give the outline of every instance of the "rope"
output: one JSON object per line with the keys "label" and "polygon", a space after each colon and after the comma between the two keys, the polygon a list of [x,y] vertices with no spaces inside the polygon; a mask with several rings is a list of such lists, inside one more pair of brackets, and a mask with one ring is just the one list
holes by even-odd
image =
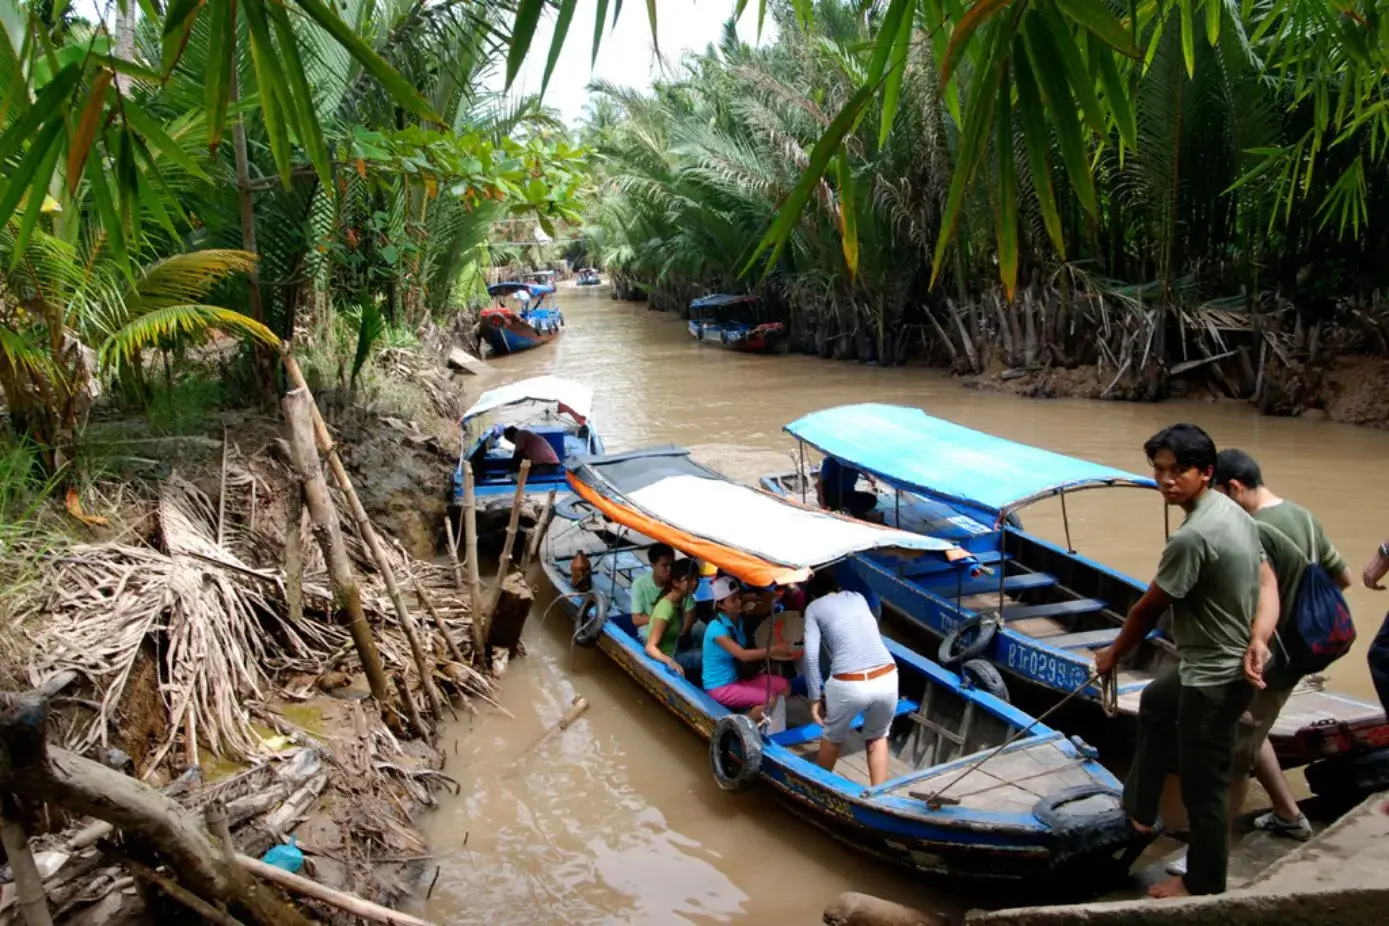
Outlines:
{"label": "rope", "polygon": [[1035,718],[1029,725],[1018,730],[998,746],[984,754],[945,786],[926,795],[924,799],[929,809],[938,810],[947,803],[958,803],[958,801],[942,796],[949,790],[1011,744],[1021,738],[1074,697],[1097,680],[1099,673],[1092,671],[1086,681],[1069,693],[1044,713]]}

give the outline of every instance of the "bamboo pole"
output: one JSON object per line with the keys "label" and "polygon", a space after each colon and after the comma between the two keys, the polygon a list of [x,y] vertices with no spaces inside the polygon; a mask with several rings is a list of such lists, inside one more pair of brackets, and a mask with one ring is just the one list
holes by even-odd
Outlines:
{"label": "bamboo pole", "polygon": [[431,736],[431,729],[426,726],[409,690],[407,681],[403,672],[392,676],[410,722],[420,737],[426,739]]}
{"label": "bamboo pole", "polygon": [[320,901],[368,920],[393,926],[435,926],[428,921],[378,905],[357,896],[335,890],[245,855],[237,855],[237,861],[243,869],[253,875],[297,893]]}
{"label": "bamboo pole", "polygon": [[347,613],[349,629],[374,698],[383,706],[389,702],[389,689],[379,653],[362,605],[361,597],[346,550],[337,513],[330,497],[313,440],[310,410],[314,406],[308,390],[296,388],[284,397],[283,404],[292,459],[302,482],[304,496],[328,569],[336,606]]}
{"label": "bamboo pole", "polygon": [[522,561],[520,569],[523,575],[527,573],[531,563],[553,518],[556,498],[556,489],[551,489],[541,516],[534,527]]}
{"label": "bamboo pole", "polygon": [[413,579],[413,583],[416,594],[421,605],[430,616],[443,637],[451,657],[461,666],[469,665],[458,646],[449,633],[445,622],[426,595],[425,591],[418,579]]}
{"label": "bamboo pole", "polygon": [[319,451],[326,455],[335,482],[348,501],[349,511],[387,588],[387,592],[409,644],[414,660],[421,675],[423,687],[435,719],[443,720],[442,699],[433,681],[432,674],[419,640],[415,623],[406,604],[383,546],[359,498],[307,387],[297,363],[287,350],[283,356],[287,374],[296,392],[302,391],[308,399],[308,406]]}
{"label": "bamboo pole", "polygon": [[[460,592],[465,591],[465,581],[462,564],[458,556],[458,539],[455,534],[451,519],[445,514],[446,542],[454,577],[455,587]],[[460,521],[462,521],[462,515],[460,511]]]}
{"label": "bamboo pole", "polygon": [[486,650],[486,639],[482,632],[481,617],[482,605],[480,571],[478,559],[478,535],[476,519],[476,504],[475,481],[471,465],[464,465],[464,513],[465,552],[471,595],[472,627],[477,661],[481,664]]}
{"label": "bamboo pole", "polygon": [[27,926],[53,926],[42,877],[34,860],[27,835],[19,819],[19,809],[13,797],[6,794],[0,804],[0,838],[9,861],[17,894],[17,901]]}
{"label": "bamboo pole", "polygon": [[495,581],[488,600],[482,612],[475,621],[480,619],[482,640],[487,641],[491,619],[500,602],[504,581],[510,573],[512,552],[518,527],[525,486],[531,466],[531,460],[523,460],[519,472],[506,534]]}
{"label": "bamboo pole", "polygon": [[303,513],[303,489],[296,481],[289,489],[287,524],[283,557],[286,580],[286,599],[290,624],[298,623],[303,617],[303,557],[301,533]]}

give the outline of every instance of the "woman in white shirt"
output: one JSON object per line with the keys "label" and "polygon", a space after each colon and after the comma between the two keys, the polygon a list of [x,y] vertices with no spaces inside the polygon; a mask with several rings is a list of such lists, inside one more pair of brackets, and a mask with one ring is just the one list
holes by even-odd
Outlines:
{"label": "woman in white shirt", "polygon": [[[863,713],[864,721],[861,733],[865,743],[871,786],[879,785],[887,778],[888,754],[887,738],[898,704],[898,679],[895,664],[881,637],[875,617],[861,593],[841,591],[828,568],[814,575],[808,583],[804,633],[804,670],[813,718],[823,729],[816,763],[832,771],[856,715]],[[831,658],[830,678],[823,685],[823,705],[819,662],[822,638]]]}

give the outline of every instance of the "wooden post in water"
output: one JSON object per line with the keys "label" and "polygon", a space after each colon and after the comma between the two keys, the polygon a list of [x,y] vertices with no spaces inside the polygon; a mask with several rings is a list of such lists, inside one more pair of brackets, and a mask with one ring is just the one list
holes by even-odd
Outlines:
{"label": "wooden post in water", "polygon": [[305,501],[327,565],[336,606],[347,613],[349,629],[374,698],[383,706],[389,702],[390,694],[387,680],[371,629],[366,619],[360,594],[346,550],[337,513],[323,478],[321,464],[315,448],[311,420],[312,399],[307,389],[296,388],[284,397],[283,402],[291,458],[302,482]]}
{"label": "wooden post in water", "polygon": [[517,484],[513,498],[513,504],[495,581],[489,598],[480,616],[482,625],[481,630],[482,640],[487,640],[491,619],[501,599],[505,579],[510,574],[512,553],[517,532],[526,483],[531,466],[531,460],[523,460],[519,471]]}
{"label": "wooden post in water", "polygon": [[478,553],[475,484],[472,468],[469,464],[464,466],[464,512],[465,554],[471,593],[471,608],[472,628],[475,650],[475,661],[479,666],[483,665],[486,649],[486,639],[482,626],[482,602]]}
{"label": "wooden post in water", "polygon": [[554,514],[556,495],[556,490],[552,489],[548,496],[546,504],[539,519],[535,524],[520,567],[521,574],[526,574],[532,561],[553,518]]}

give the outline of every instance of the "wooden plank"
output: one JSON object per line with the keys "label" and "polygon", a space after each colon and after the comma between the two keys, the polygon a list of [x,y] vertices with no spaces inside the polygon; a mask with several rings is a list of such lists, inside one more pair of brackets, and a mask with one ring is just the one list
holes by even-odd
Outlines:
{"label": "wooden plank", "polygon": [[1048,645],[1064,649],[1087,649],[1110,645],[1117,639],[1120,633],[1120,628],[1116,627],[1068,634],[1049,638],[1045,641]]}
{"label": "wooden plank", "polygon": [[1004,608],[1004,619],[1009,621],[1042,617],[1058,617],[1103,611],[1107,604],[1099,599],[1087,598],[1036,605],[1026,605]]}
{"label": "wooden plank", "polygon": [[1066,634],[1068,630],[1063,623],[1051,618],[1033,618],[1009,622],[1009,628],[1013,630],[1035,639],[1045,639]]}
{"label": "wooden plank", "polygon": [[[946,575],[933,578],[929,583],[922,583],[924,587],[938,595],[950,598],[982,594],[998,594],[1001,580],[996,576],[983,576],[958,582],[955,576]],[[1037,572],[1008,576],[1001,581],[1004,593],[1012,593],[1055,586],[1058,580],[1049,574]]]}

